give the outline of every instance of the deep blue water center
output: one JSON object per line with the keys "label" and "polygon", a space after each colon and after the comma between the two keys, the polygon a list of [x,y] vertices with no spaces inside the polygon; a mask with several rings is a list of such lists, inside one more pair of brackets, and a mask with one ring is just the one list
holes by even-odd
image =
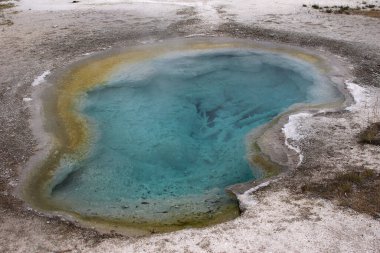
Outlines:
{"label": "deep blue water center", "polygon": [[106,85],[101,85],[88,92],[81,102],[78,110],[89,119],[94,136],[88,156],[80,161],[63,161],[51,194],[53,199],[70,209],[86,215],[126,219],[136,223],[145,222],[170,223],[170,219],[217,212],[227,205],[236,205],[235,201],[225,191],[225,187],[260,177],[260,171],[250,166],[247,159],[248,146],[246,142],[247,134],[255,128],[269,121],[295,103],[320,103],[333,100],[337,93],[334,88],[325,82],[311,65],[276,54],[259,52],[247,49],[212,49],[214,50],[173,53],[136,64],[122,66],[110,79]]}

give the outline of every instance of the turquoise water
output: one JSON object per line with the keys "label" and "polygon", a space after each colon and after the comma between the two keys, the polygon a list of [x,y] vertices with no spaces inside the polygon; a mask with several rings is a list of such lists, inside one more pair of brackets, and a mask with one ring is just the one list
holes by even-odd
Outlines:
{"label": "turquoise water", "polygon": [[130,66],[121,66],[106,84],[89,91],[81,100],[78,110],[89,119],[91,127],[95,133],[88,156],[81,161],[70,161],[69,157],[62,161],[52,187],[51,198],[68,209],[87,215],[125,219],[134,222],[156,222],[169,225],[174,217],[195,217],[202,214],[219,212],[226,205],[238,205],[233,198],[224,192],[224,187],[261,177],[260,171],[248,165],[246,136],[252,129],[265,123],[295,103],[321,103],[336,99],[337,91],[308,64],[276,54],[257,52],[250,50],[224,49],[170,54]]}

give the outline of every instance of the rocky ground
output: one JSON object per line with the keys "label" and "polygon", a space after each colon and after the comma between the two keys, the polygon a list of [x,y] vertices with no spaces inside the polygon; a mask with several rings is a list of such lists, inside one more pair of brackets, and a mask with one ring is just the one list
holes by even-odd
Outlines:
{"label": "rocky ground", "polygon": [[[370,123],[379,121],[380,69],[380,19],[358,15],[346,15],[322,12],[311,7],[311,1],[286,0],[280,3],[273,1],[244,1],[231,3],[224,1],[141,2],[133,1],[127,4],[112,0],[113,5],[101,5],[102,1],[82,1],[78,3],[69,3],[59,0],[54,6],[42,0],[17,3],[18,7],[0,9],[0,200],[0,252],[237,252],[340,252],[380,252],[379,194],[380,146],[360,143],[360,134]],[[194,36],[224,36],[285,43],[330,54],[348,68],[347,79],[361,86],[348,85],[347,89],[353,93],[356,102],[353,106],[337,111],[313,112],[312,116],[298,121],[297,130],[302,137],[297,141],[289,141],[301,149],[304,158],[301,166],[281,175],[275,182],[248,196],[247,209],[238,219],[211,227],[200,229],[189,229],[171,233],[140,238],[131,238],[111,232],[104,234],[89,228],[81,228],[72,223],[37,213],[27,207],[14,193],[27,162],[40,147],[30,128],[30,113],[34,101],[29,99],[36,88],[31,85],[35,78],[47,70],[54,71],[65,67],[89,53],[172,38]],[[319,5],[338,4],[355,6],[362,1],[325,1]],[[92,2],[97,5],[87,5]]]}

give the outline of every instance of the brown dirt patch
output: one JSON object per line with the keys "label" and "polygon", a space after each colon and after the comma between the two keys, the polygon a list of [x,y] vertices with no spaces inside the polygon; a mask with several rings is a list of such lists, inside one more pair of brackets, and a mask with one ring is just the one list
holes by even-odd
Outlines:
{"label": "brown dirt patch", "polygon": [[301,191],[316,197],[320,197],[331,200],[336,201],[338,205],[351,208],[356,211],[369,214],[375,218],[380,218],[380,174],[368,169],[351,171],[337,174],[334,177],[323,182],[313,183],[306,183],[301,186]]}
{"label": "brown dirt patch", "polygon": [[367,144],[380,145],[380,122],[376,122],[368,126],[364,131],[360,133],[359,138],[359,142],[365,144]]}
{"label": "brown dirt patch", "polygon": [[372,10],[366,11],[362,10],[358,10],[356,11],[352,11],[351,14],[354,15],[358,15],[370,17],[375,18],[380,18],[380,10]]}

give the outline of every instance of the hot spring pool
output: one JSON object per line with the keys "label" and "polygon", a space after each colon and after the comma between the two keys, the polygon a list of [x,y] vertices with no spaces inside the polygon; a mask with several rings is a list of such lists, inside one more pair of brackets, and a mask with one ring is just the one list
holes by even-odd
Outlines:
{"label": "hot spring pool", "polygon": [[295,103],[328,103],[340,97],[338,91],[312,64],[284,54],[248,48],[237,48],[228,46],[203,49],[174,50],[128,63],[121,61],[114,65],[105,80],[92,86],[76,96],[74,112],[85,120],[90,133],[86,152],[79,157],[73,152],[60,155],[54,166],[50,165],[51,176],[44,191],[44,201],[49,203],[50,209],[68,212],[92,219],[108,220],[134,226],[156,227],[194,226],[215,219],[229,219],[238,215],[238,204],[235,198],[225,192],[225,187],[263,177],[261,170],[250,165],[247,158],[248,149],[247,136],[253,129],[268,122]]}

